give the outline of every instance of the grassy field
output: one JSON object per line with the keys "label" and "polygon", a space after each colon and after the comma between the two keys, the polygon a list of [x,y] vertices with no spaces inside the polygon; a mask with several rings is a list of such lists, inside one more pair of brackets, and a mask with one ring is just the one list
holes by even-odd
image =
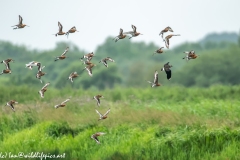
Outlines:
{"label": "grassy field", "polygon": [[[42,152],[49,155],[65,154],[65,159],[97,159],[112,160],[131,159],[135,160],[144,159],[169,159],[177,160],[198,159],[202,160],[211,159],[240,159],[240,123],[239,119],[240,115],[239,109],[240,103],[239,97],[240,93],[240,86],[214,86],[210,88],[186,88],[177,86],[141,89],[133,88],[121,88],[117,87],[113,90],[106,90],[100,91],[96,89],[86,90],[70,88],[59,90],[49,87],[43,99],[37,93],[40,88],[29,88],[25,86],[16,87],[12,86],[6,87],[2,85],[0,94],[2,107],[0,115],[0,157],[10,153],[13,155],[23,152],[26,154],[33,152]],[[98,122],[99,117],[95,110],[96,108],[102,113],[106,112],[110,107],[111,109],[108,118]],[[15,106],[17,112],[13,112],[8,106],[4,106],[11,98],[16,100],[20,103]],[[90,138],[92,134],[98,132],[103,132],[107,134],[99,137],[101,144],[97,144],[94,140]],[[101,94],[105,97],[101,99],[101,106],[97,108],[96,101],[91,98],[97,94]],[[68,98],[72,98],[64,108],[55,109],[54,106]]]}

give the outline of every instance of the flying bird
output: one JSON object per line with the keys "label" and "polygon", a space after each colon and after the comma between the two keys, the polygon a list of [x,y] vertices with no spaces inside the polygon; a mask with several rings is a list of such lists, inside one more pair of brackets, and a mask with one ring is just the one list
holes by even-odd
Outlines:
{"label": "flying bird", "polygon": [[88,65],[82,70],[87,70],[87,71],[90,77],[91,75],[92,77],[92,69],[95,65],[96,67],[96,65],[90,62],[89,65]]}
{"label": "flying bird", "polygon": [[169,27],[167,27],[160,32],[159,35],[160,37],[161,35],[163,39],[163,34],[169,31],[172,32],[173,32],[172,28],[168,26]]}
{"label": "flying bird", "polygon": [[161,47],[153,53],[153,55],[157,53],[160,54],[164,52],[162,49],[165,47]]}
{"label": "flying bird", "polygon": [[115,40],[115,42],[116,42],[121,39],[124,39],[126,36],[126,34],[123,34],[123,29],[121,27],[120,30],[119,35],[114,38],[113,40]]}
{"label": "flying bird", "polygon": [[75,26],[73,26],[70,30],[69,29],[67,33],[66,31],[67,38],[69,35],[69,33],[73,33],[78,32],[80,31],[77,31]]}
{"label": "flying bird", "polygon": [[67,102],[71,99],[66,99],[66,100],[59,104],[54,106],[56,109],[60,107],[65,107],[66,106],[66,102]]}
{"label": "flying bird", "polygon": [[91,61],[94,56],[95,56],[93,52],[83,55],[83,57],[79,59],[82,61],[84,60],[82,59],[87,59],[87,61]]}
{"label": "flying bird", "polygon": [[41,62],[32,61],[27,64],[24,64],[27,66],[24,68],[29,68],[31,71],[33,66],[37,66],[39,62],[40,63]]}
{"label": "flying bird", "polygon": [[6,69],[2,70],[2,74],[1,72],[0,75],[5,74],[11,74],[11,70],[10,67],[9,62],[3,61],[4,65],[5,63]]}
{"label": "flying bird", "polygon": [[167,79],[170,80],[171,78],[171,69],[169,69],[173,66],[168,64],[171,62],[166,62],[168,63],[164,64],[163,69],[162,67],[161,71],[165,71],[165,72],[167,75]]}
{"label": "flying bird", "polygon": [[66,47],[65,51],[60,55],[62,56],[56,57],[57,58],[53,61],[62,60],[64,59],[67,58],[65,55],[68,51],[69,47]]}
{"label": "flying bird", "polygon": [[100,118],[97,120],[102,120],[107,118],[107,115],[110,111],[110,107],[104,115],[103,115],[97,110],[95,111],[99,114]]}
{"label": "flying bird", "polygon": [[58,33],[54,34],[57,38],[57,35],[64,35],[66,33],[62,31],[63,27],[61,23],[59,21],[58,24],[59,29]]}
{"label": "flying bird", "polygon": [[122,34],[130,34],[131,35],[129,39],[131,39],[133,37],[137,37],[139,35],[143,35],[135,30],[137,29],[136,26],[132,25],[132,27],[133,31],[125,32]]}
{"label": "flying bird", "polygon": [[175,34],[177,35],[171,34],[167,36],[166,36],[164,40],[166,47],[167,48],[169,48],[169,39],[173,37],[171,36],[180,36],[180,34]]}
{"label": "flying bird", "polygon": [[11,26],[16,28],[12,28],[15,29],[20,29],[26,27],[24,26],[30,27],[27,25],[22,23],[23,20],[21,16],[19,14],[19,23],[17,25]]}
{"label": "flying bird", "polygon": [[14,62],[14,60],[10,58],[2,61],[0,62],[3,63],[5,62],[6,63]]}
{"label": "flying bird", "polygon": [[100,62],[104,64],[104,66],[108,67],[107,61],[115,62],[112,58],[108,57],[105,58],[98,62],[100,63]]}
{"label": "flying bird", "polygon": [[38,71],[36,75],[36,78],[39,79],[42,84],[42,82],[41,77],[45,75],[46,74],[48,73],[42,72],[42,69],[46,66],[43,66],[42,68],[41,63],[37,63],[38,69]]}
{"label": "flying bird", "polygon": [[186,53],[186,56],[182,59],[186,59],[187,61],[193,59],[195,59],[199,56],[197,55],[196,55],[194,50],[190,50],[192,51],[186,51],[182,53]]}
{"label": "flying bird", "polygon": [[154,81],[153,82],[149,81],[146,81],[151,84],[151,87],[157,87],[162,85],[159,83],[158,82],[158,73],[156,70],[154,76]]}
{"label": "flying bird", "polygon": [[93,139],[99,144],[100,144],[100,142],[97,137],[105,134],[106,133],[100,132],[98,132],[94,134],[90,137]]}
{"label": "flying bird", "polygon": [[41,98],[44,98],[44,94],[47,90],[47,88],[50,83],[49,81],[48,83],[46,83],[38,93],[40,94]]}
{"label": "flying bird", "polygon": [[69,75],[68,79],[73,83],[73,79],[78,77],[79,75],[78,76],[77,72],[73,72]]}
{"label": "flying bird", "polygon": [[10,101],[6,103],[8,104],[4,105],[7,106],[11,107],[11,108],[15,113],[15,109],[13,105],[19,103],[17,101],[13,100]]}
{"label": "flying bird", "polygon": [[100,107],[100,98],[105,98],[101,95],[97,95],[92,98],[95,99],[97,102],[98,107]]}

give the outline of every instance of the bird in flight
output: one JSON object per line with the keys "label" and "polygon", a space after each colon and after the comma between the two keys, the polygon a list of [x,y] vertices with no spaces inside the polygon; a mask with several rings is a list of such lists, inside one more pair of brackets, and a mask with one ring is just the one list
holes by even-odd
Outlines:
{"label": "bird in flight", "polygon": [[171,69],[169,69],[173,66],[168,64],[170,63],[168,61],[165,65],[164,63],[163,69],[162,67],[161,71],[165,71],[165,72],[167,75],[167,79],[170,80],[171,78]]}
{"label": "bird in flight", "polygon": [[65,107],[66,106],[66,102],[67,102],[71,99],[66,99],[66,100],[59,104],[54,106],[56,109],[60,107]]}
{"label": "bird in flight", "polygon": [[149,81],[146,81],[151,84],[151,87],[157,87],[162,85],[158,82],[158,73],[156,70],[154,76],[154,81],[153,82]]}
{"label": "bird in flight", "polygon": [[106,134],[102,132],[98,132],[94,134],[90,137],[93,139],[99,144],[100,144],[100,140],[99,142],[98,137],[99,136]]}
{"label": "bird in flight", "polygon": [[113,40],[115,40],[115,42],[116,42],[121,39],[124,39],[126,36],[126,34],[123,34],[123,29],[121,27],[120,30],[119,35],[114,38]]}
{"label": "bird in flight", "polygon": [[131,35],[129,39],[133,38],[131,37],[136,37],[140,35],[143,35],[135,30],[137,29],[136,26],[132,25],[132,27],[133,31],[125,32],[122,34],[127,34]]}
{"label": "bird in flight", "polygon": [[30,27],[27,25],[22,23],[23,20],[21,16],[19,14],[19,23],[17,25],[11,26],[16,28],[12,28],[15,29],[20,29],[26,27],[24,26]]}
{"label": "bird in flight", "polygon": [[100,118],[97,120],[102,120],[107,118],[107,115],[110,111],[110,107],[104,115],[103,115],[97,110],[95,111],[99,114]]}

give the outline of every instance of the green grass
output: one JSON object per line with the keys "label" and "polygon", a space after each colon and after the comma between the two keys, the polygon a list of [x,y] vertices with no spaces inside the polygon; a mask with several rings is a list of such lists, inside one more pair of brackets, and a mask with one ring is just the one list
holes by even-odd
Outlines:
{"label": "green grass", "polygon": [[[240,86],[216,86],[209,88],[187,88],[176,86],[144,89],[124,88],[116,88],[112,90],[99,91],[95,89],[87,90],[68,88],[61,90],[52,89],[50,85],[43,100],[37,93],[38,88],[28,88],[27,86],[13,87],[8,88],[3,86],[1,94],[2,111],[0,114],[0,153],[10,152],[16,154],[20,152],[28,153],[33,152],[43,152],[47,154],[66,154],[65,159],[101,159],[108,160],[112,159],[116,160],[125,159],[181,159],[185,160],[190,159],[198,159],[202,160],[209,159],[239,159],[240,133],[239,109],[240,103],[239,97]],[[98,116],[94,109],[98,109],[101,113],[105,113],[109,107],[112,110],[106,120],[98,121]],[[15,105],[16,113],[12,112],[10,108],[3,105],[12,98],[16,100],[20,103]],[[97,132],[105,132],[106,134],[99,137],[101,144],[98,144],[90,138],[92,134]],[[54,105],[63,101],[71,96],[71,99],[64,108],[55,109]],[[105,98],[101,98],[101,106],[97,108],[96,101],[91,98],[97,94],[102,94]],[[2,94],[5,92],[9,94]]]}

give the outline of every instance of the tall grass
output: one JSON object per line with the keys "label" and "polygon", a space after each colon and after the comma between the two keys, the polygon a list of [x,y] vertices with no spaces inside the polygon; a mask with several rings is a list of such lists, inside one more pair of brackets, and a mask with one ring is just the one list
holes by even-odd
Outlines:
{"label": "tall grass", "polygon": [[[4,94],[0,92],[2,106],[2,110],[0,114],[0,152],[10,152],[14,153],[23,152],[41,152],[55,154],[66,153],[66,159],[239,159],[240,130],[239,111],[240,100],[238,100],[240,87],[216,86],[207,89],[197,88],[172,87],[164,88],[164,87],[144,89],[124,88],[118,88],[101,91],[94,89],[85,91],[81,89],[67,88],[60,90],[54,89],[49,86],[44,98],[40,98],[37,92],[39,88],[28,88],[27,86],[13,87],[2,87],[2,91],[10,94]],[[108,118],[98,122],[98,115],[94,109],[98,109],[101,113],[105,113],[109,107],[111,109]],[[17,112],[13,112],[5,103],[13,98],[20,103],[15,106]],[[99,146],[90,136],[97,132],[105,132],[106,135],[98,137],[101,143]],[[71,99],[65,107],[56,109],[53,106],[70,97]],[[97,107],[96,102],[92,97],[97,94],[102,94],[105,98],[101,98],[101,106]]]}

